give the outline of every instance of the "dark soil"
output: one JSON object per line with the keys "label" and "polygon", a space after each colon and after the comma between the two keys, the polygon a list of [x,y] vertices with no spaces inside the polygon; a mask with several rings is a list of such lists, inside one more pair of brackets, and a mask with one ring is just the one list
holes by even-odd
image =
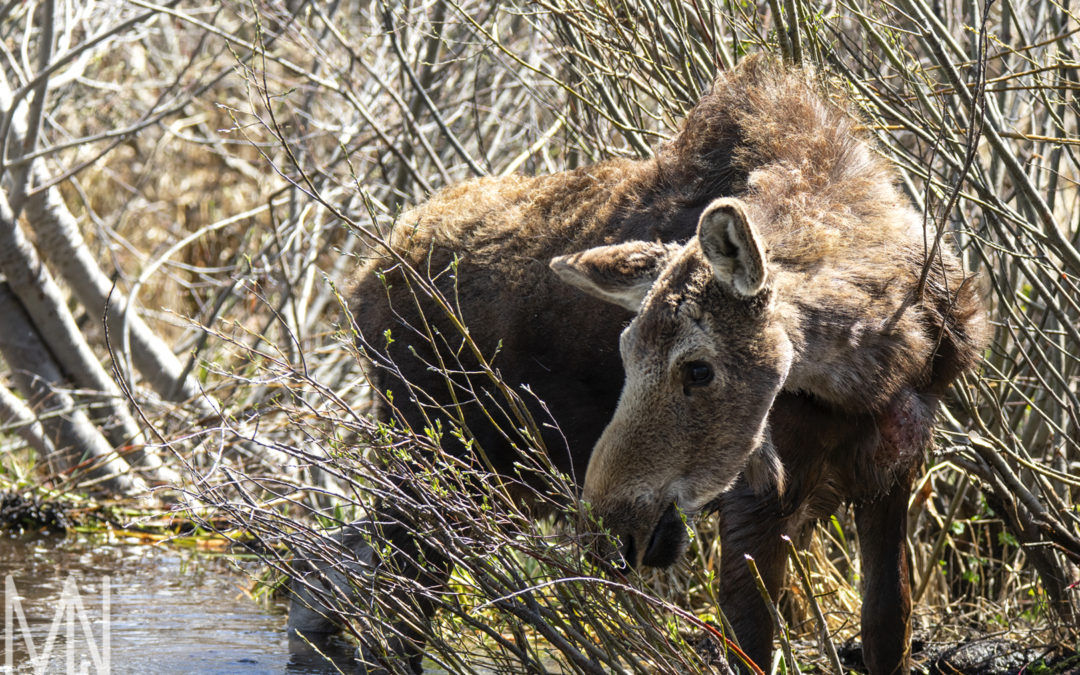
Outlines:
{"label": "dark soil", "polygon": [[[1080,675],[1080,654],[1061,645],[1027,646],[1010,640],[995,638],[968,639],[960,642],[930,642],[916,638],[912,643],[913,673],[921,675]],[[853,639],[839,646],[837,650],[845,672],[866,673],[861,642]],[[732,673],[715,641],[709,635],[701,635],[694,647],[719,674]],[[798,644],[808,651],[817,652],[817,644]],[[812,668],[802,672],[828,672]],[[796,653],[805,651],[797,648]]]}
{"label": "dark soil", "polygon": [[[912,657],[915,667],[914,672],[932,675],[1075,675],[1080,672],[1080,655],[1067,647],[1055,645],[1035,646],[1026,646],[1010,640],[997,638],[967,639],[959,643],[931,643],[914,639],[912,645]],[[838,649],[843,666],[857,672],[864,672],[861,642],[849,641]]]}

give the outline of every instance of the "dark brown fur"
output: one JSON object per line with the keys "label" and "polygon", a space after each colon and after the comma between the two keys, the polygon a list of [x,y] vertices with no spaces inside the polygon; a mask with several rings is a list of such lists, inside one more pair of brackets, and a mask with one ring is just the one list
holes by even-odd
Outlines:
{"label": "dark brown fur", "polygon": [[[558,431],[543,425],[544,442],[556,467],[582,481],[591,450],[615,408],[624,377],[617,349],[617,336],[632,312],[588,297],[561,282],[547,267],[553,256],[616,241],[667,241],[688,239],[712,193],[684,180],[670,150],[662,148],[657,159],[639,161],[615,160],[551,176],[484,178],[448,188],[399,218],[391,235],[392,248],[412,267],[432,275],[445,296],[457,302],[477,344],[493,359],[493,364],[513,388],[527,383],[559,423]],[[402,421],[419,431],[425,426],[424,407],[451,404],[443,376],[428,368],[435,355],[422,330],[424,316],[445,339],[441,355],[452,362],[461,338],[440,310],[424,299],[417,306],[402,268],[385,252],[375,250],[355,275],[347,296],[363,341],[373,346],[369,380],[381,395],[391,390]],[[290,633],[306,636],[298,644],[336,632],[335,596],[352,592],[345,574],[322,561],[312,560],[304,580],[295,583],[289,618]],[[480,405],[495,409],[490,401],[465,401],[466,424],[497,470],[509,474],[518,455],[506,438],[486,418]],[[737,179],[723,150],[711,161],[703,157],[696,163],[697,175],[723,193]],[[346,540],[362,562],[375,559],[362,537],[350,536]],[[384,521],[409,520],[390,503],[375,505]],[[435,566],[415,573],[434,586],[448,572]],[[533,417],[542,424],[549,420],[548,412],[525,394]],[[418,645],[398,645],[403,658],[416,665]],[[380,530],[384,537],[400,539],[409,526],[387,528],[385,521]],[[471,383],[480,392],[493,389],[486,377],[473,377]],[[717,135],[709,153],[731,141]],[[386,419],[391,413],[380,399],[377,412]],[[351,528],[369,532],[374,527],[365,521]],[[449,440],[447,451],[461,453],[461,445]],[[454,277],[448,270],[457,257],[461,258]],[[500,418],[501,427],[512,430],[517,425]],[[385,348],[384,331],[390,331],[394,340]],[[423,551],[426,560],[438,559],[437,552]],[[428,611],[421,600],[416,608],[424,615]],[[395,367],[383,368],[388,358]]]}
{"label": "dark brown fur", "polygon": [[[937,400],[953,378],[977,360],[979,308],[951,256],[934,266],[924,299],[912,298],[906,310],[890,303],[891,320],[902,324],[894,344],[877,347],[885,359],[863,354],[807,354],[821,325],[879,314],[875,298],[896,299],[892,283],[909,289],[922,264],[922,249],[907,240],[898,252],[889,248],[898,227],[888,219],[904,207],[887,164],[868,149],[844,109],[823,101],[804,73],[786,73],[763,59],[752,59],[727,75],[692,109],[676,137],[648,161],[616,160],[552,176],[479,179],[445,190],[398,220],[391,245],[412,267],[432,273],[445,296],[457,302],[476,342],[489,355],[502,345],[493,363],[511,386],[527,383],[557,419],[562,432],[545,431],[545,442],[557,467],[583,480],[590,452],[616,408],[624,378],[618,338],[639,298],[675,254],[686,257],[679,274],[670,269],[657,302],[673,311],[717,311],[712,295],[726,293],[701,272],[701,253],[670,244],[691,239],[703,211],[717,196],[742,195],[754,222],[782,224],[764,233],[774,283],[778,266],[787,276],[788,291],[770,287],[770,299],[731,313],[774,311],[778,294],[806,328],[791,340],[794,359],[821,361],[823,372],[806,372],[802,382],[777,394],[764,432],[782,461],[788,488],[758,494],[743,479],[718,499],[723,513],[725,609],[749,654],[763,663],[771,650],[771,623],[763,605],[745,592],[746,572],[741,553],[754,554],[774,595],[783,579],[785,558],[778,535],[795,532],[845,501],[856,502],[867,582],[863,632],[873,673],[906,669],[907,600],[902,518],[910,480],[922,461]],[[364,339],[381,349],[386,329],[395,336],[387,351],[404,379],[447,405],[444,377],[428,368],[435,354],[415,328],[423,324],[404,274],[388,256],[374,256],[356,275],[349,303]],[[510,472],[514,452],[472,404],[466,404],[468,426],[499,471]],[[378,391],[392,390],[404,421],[422,429],[420,407],[408,403],[398,375],[377,366],[369,374]],[[562,283],[547,267],[561,255],[564,274],[582,275],[613,291],[600,301]],[[445,340],[444,357],[454,351],[461,338],[428,302],[419,304]],[[851,268],[837,287],[817,288],[808,282],[823,265]],[[733,362],[732,386],[755,396],[755,372]],[[600,261],[586,249],[621,244],[618,257]],[[666,320],[659,318],[642,345],[665,341]],[[853,305],[846,298],[851,287],[867,302]],[[663,444],[644,448],[663,462]],[[491,390],[486,378],[473,378],[476,390]],[[531,406],[535,418],[547,420],[540,406]],[[737,450],[743,463],[753,447]],[[727,482],[743,467],[732,464]],[[619,279],[638,281],[617,289]],[[687,297],[707,310],[686,306]],[[878,369],[883,360],[899,366]],[[455,275],[447,271],[459,256]],[[698,460],[701,473],[713,469]]]}

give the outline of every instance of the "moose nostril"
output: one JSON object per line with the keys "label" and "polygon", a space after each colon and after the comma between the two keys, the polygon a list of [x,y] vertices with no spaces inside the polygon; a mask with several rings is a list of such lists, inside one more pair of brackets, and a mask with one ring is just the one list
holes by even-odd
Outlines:
{"label": "moose nostril", "polygon": [[623,541],[619,551],[625,563],[626,567],[633,568],[636,561],[636,551],[632,534],[626,534],[619,538]]}
{"label": "moose nostril", "polygon": [[665,511],[654,529],[650,538],[642,560],[645,565],[656,567],[667,567],[675,563],[686,549],[688,542],[685,526],[676,505],[672,503]]}

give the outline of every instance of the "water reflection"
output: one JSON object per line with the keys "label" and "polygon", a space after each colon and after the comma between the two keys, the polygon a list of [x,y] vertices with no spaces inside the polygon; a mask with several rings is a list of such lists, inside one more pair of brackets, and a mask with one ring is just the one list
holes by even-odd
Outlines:
{"label": "water reflection", "polygon": [[[0,662],[0,673],[35,673],[19,615],[4,582],[10,574],[35,651],[41,656],[59,610],[66,606],[70,611],[57,622],[46,673],[85,672],[98,673],[94,657],[103,657],[105,602],[109,603],[109,658],[112,674],[238,674],[305,673],[311,675],[351,671],[349,646],[341,644],[335,652],[341,671],[316,654],[291,656],[285,632],[283,607],[262,608],[241,591],[249,582],[226,559],[158,546],[103,544],[60,538],[13,539],[0,536],[0,645],[4,645],[9,632],[13,638],[10,663],[6,652]],[[81,607],[71,602],[75,588]],[[76,582],[63,593],[69,576]],[[103,594],[107,575],[108,595]],[[74,618],[69,631],[67,617]],[[9,630],[8,608],[12,618]]]}

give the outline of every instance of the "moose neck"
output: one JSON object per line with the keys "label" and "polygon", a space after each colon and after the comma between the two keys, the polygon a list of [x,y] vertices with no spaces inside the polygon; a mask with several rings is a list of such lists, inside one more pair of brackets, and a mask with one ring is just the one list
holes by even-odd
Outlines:
{"label": "moose neck", "polygon": [[925,306],[913,296],[923,255],[921,222],[886,180],[875,186],[862,181],[825,192],[807,190],[799,171],[786,166],[769,166],[751,176],[752,190],[744,200],[768,247],[769,267],[777,317],[792,343],[794,356],[785,390],[805,393],[843,411],[864,412],[881,409],[905,385],[921,386],[935,347],[925,329]]}

